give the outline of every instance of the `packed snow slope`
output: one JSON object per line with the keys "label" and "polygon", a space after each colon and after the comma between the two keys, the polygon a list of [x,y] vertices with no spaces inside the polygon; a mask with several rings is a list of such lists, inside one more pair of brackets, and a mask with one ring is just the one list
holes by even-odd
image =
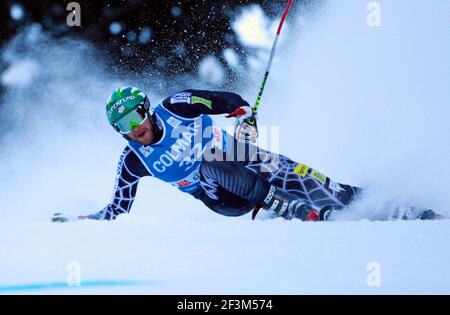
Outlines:
{"label": "packed snow slope", "polygon": [[[334,222],[310,223],[261,217],[253,222],[249,217],[227,218],[214,214],[197,201],[154,179],[142,179],[131,214],[112,222],[83,222],[53,225],[48,219],[55,210],[71,214],[87,214],[100,210],[109,200],[118,159],[125,142],[108,126],[102,105],[113,87],[126,85],[142,86],[156,103],[166,95],[156,95],[157,78],[145,72],[140,77],[112,74],[90,44],[72,40],[50,40],[35,24],[4,48],[0,57],[9,65],[0,76],[6,91],[0,105],[2,126],[0,160],[0,294],[19,293],[101,293],[258,294],[341,293],[345,294],[450,293],[450,221],[374,222],[367,220],[398,205],[406,206],[411,204],[433,208],[445,215],[450,215],[450,59],[450,1],[380,1],[380,27],[370,27],[367,23],[367,1],[329,1],[313,16],[290,16],[299,23],[287,25],[263,96],[259,125],[279,127],[279,151],[322,172],[338,181],[366,187],[365,198],[346,211],[334,217]],[[260,62],[253,60],[251,77],[229,87],[253,102],[269,51],[261,49]],[[186,79],[186,87],[206,87],[205,77]],[[72,284],[81,281],[79,287],[69,287],[67,281]]]}
{"label": "packed snow slope", "polygon": [[[53,225],[47,222],[14,224],[1,223],[1,229],[9,233],[3,237],[2,274],[0,293],[134,293],[169,294],[375,294],[441,294],[450,292],[448,264],[448,222],[353,222],[315,223],[285,222],[280,219],[251,222],[243,219],[193,220],[144,219],[136,215],[113,223],[88,222],[81,224]],[[71,263],[79,264],[81,287],[69,287],[65,281],[72,281],[73,267]],[[117,285],[102,282],[117,281]]]}

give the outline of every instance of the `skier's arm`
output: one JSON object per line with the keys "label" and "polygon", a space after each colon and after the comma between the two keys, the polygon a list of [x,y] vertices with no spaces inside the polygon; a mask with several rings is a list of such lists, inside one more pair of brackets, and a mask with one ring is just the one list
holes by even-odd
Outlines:
{"label": "skier's arm", "polygon": [[232,113],[237,109],[244,106],[251,106],[242,97],[235,93],[215,91],[189,89],[175,94],[163,100],[164,107],[177,115],[188,118],[193,118],[203,114],[210,115]]}
{"label": "skier's arm", "polygon": [[120,214],[129,212],[135,197],[138,183],[141,177],[150,175],[135,153],[128,147],[126,147],[123,152],[120,158],[117,171],[117,175],[111,202],[104,208],[97,213],[86,216],[70,216],[59,213],[54,213],[51,221],[57,223],[84,220],[86,219],[99,220],[114,220]]}
{"label": "skier's arm", "polygon": [[85,217],[88,219],[99,220],[114,220],[119,215],[123,213],[129,213],[135,197],[139,180],[142,177],[150,175],[134,152],[127,146],[124,150],[119,160],[113,194],[110,203],[104,208],[98,212]]}

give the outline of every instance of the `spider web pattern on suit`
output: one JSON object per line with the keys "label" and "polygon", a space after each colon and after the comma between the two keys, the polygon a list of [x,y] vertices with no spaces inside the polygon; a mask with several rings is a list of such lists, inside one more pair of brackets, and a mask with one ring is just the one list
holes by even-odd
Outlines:
{"label": "spider web pattern on suit", "polygon": [[[324,185],[308,173],[303,177],[295,173],[294,171],[298,163],[290,159],[285,156],[272,153],[265,151],[261,151],[264,157],[263,161],[249,161],[246,167],[260,174],[274,185],[288,192],[298,195],[300,198],[314,206],[321,208],[326,205],[342,207],[346,205],[339,199],[339,193],[328,188],[326,185],[331,180],[327,177]],[[346,186],[352,189],[349,185],[341,185],[342,188]]]}

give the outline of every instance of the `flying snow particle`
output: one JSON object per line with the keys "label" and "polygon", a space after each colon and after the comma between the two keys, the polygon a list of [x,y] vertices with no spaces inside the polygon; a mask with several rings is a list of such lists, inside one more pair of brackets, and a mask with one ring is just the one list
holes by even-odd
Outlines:
{"label": "flying snow particle", "polygon": [[214,84],[219,84],[223,81],[224,77],[224,70],[215,57],[211,55],[202,60],[199,67],[199,74],[202,79],[206,81],[210,82]]}
{"label": "flying snow particle", "polygon": [[121,24],[117,22],[114,22],[110,24],[109,29],[110,33],[114,35],[120,34],[122,32],[122,28]]}
{"label": "flying snow particle", "polygon": [[144,45],[149,43],[150,42],[152,33],[150,28],[149,27],[145,27],[140,31],[139,38],[139,42]]}
{"label": "flying snow particle", "polygon": [[19,4],[13,4],[10,9],[10,15],[12,18],[12,19],[17,21],[22,20],[25,14],[23,7]]}

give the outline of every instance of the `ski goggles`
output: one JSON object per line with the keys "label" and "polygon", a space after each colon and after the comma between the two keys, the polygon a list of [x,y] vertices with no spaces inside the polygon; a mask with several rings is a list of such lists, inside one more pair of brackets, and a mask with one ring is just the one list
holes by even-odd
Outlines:
{"label": "ski goggles", "polygon": [[118,132],[122,134],[126,134],[132,132],[133,128],[137,126],[141,126],[145,121],[148,118],[146,112],[142,107],[139,106],[134,109],[122,117],[116,122],[114,124]]}

